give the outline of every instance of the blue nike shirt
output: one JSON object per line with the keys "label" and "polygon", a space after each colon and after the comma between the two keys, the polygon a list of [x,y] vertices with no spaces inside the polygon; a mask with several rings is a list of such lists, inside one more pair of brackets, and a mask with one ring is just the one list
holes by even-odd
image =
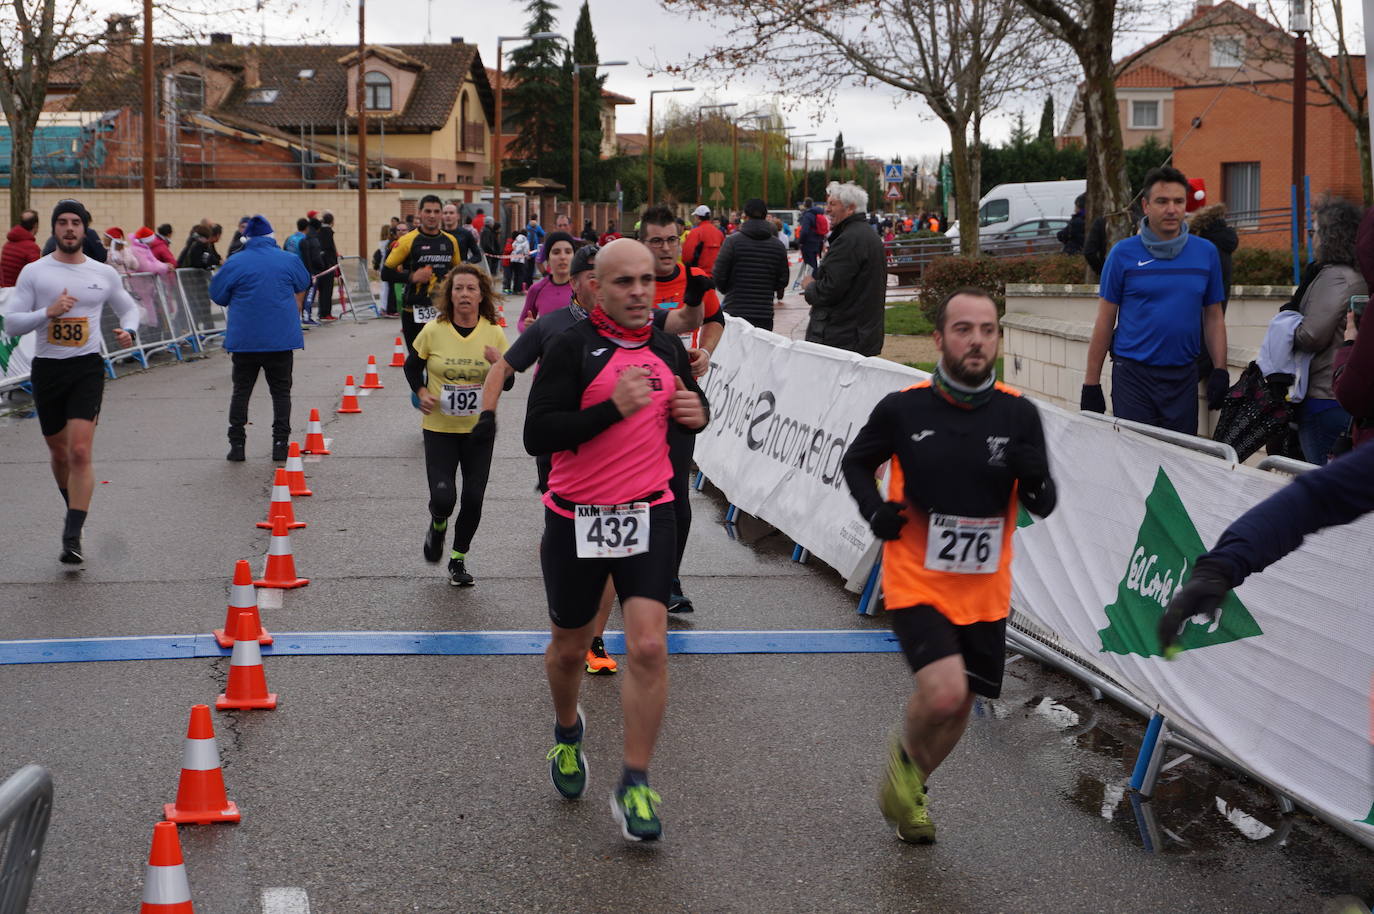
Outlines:
{"label": "blue nike shirt", "polygon": [[1225,296],[1218,252],[1213,243],[1191,234],[1179,255],[1172,260],[1155,259],[1138,235],[1120,241],[1110,250],[1100,278],[1099,295],[1118,307],[1117,324],[1111,346],[1112,355],[1153,366],[1180,366],[1193,363],[1202,349],[1202,309],[1210,304],[1219,304]]}

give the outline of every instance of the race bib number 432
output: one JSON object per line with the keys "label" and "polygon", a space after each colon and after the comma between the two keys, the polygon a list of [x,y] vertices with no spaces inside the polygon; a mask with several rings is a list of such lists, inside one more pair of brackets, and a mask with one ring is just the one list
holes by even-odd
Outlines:
{"label": "race bib number 432", "polygon": [[649,549],[649,505],[646,501],[610,506],[576,505],[574,520],[577,554],[579,558],[619,558],[644,553]]}
{"label": "race bib number 432", "polygon": [[50,319],[48,335],[48,342],[57,345],[67,347],[75,347],[83,345],[88,339],[88,320],[85,316],[73,318],[61,317]]}
{"label": "race bib number 432", "polygon": [[1005,518],[999,517],[975,518],[931,513],[929,522],[925,566],[929,570],[969,574],[992,574],[999,568]]}

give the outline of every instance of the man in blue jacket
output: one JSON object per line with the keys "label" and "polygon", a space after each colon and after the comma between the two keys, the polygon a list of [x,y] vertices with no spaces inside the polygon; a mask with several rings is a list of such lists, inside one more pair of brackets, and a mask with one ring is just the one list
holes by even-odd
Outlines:
{"label": "man in blue jacket", "polygon": [[249,400],[260,370],[265,374],[273,403],[273,461],[287,460],[289,445],[293,351],[305,346],[299,320],[301,304],[312,280],[300,258],[277,248],[269,222],[261,215],[253,215],[246,226],[244,248],[216,272],[210,284],[210,297],[227,309],[226,350],[232,354],[232,391],[229,409],[229,461],[244,462]]}

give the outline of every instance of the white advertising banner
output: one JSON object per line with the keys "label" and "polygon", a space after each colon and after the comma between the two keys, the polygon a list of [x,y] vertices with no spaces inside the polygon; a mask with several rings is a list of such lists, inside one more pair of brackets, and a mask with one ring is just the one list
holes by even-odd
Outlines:
{"label": "white advertising banner", "polygon": [[[1227,599],[1216,623],[1194,622],[1182,636],[1182,653],[1171,663],[1159,656],[1156,621],[1195,561],[1235,518],[1285,484],[1288,478],[1241,467],[1039,403],[1060,501],[1052,517],[1032,520],[1024,511],[1015,542],[1013,603],[1167,717],[1188,724],[1208,745],[1324,813],[1374,837],[1374,757],[1371,686],[1374,681],[1374,517],[1310,537],[1301,549],[1249,580]],[[732,318],[702,383],[711,403],[712,421],[697,440],[696,461],[705,474],[740,509],[769,523],[850,579],[863,576],[873,559],[872,536],[859,516],[840,472],[840,457],[880,398],[925,376],[897,364],[779,337]]]}
{"label": "white advertising banner", "polygon": [[1289,478],[1226,463],[1039,403],[1060,498],[1055,513],[1018,529],[1012,605],[1041,622],[1140,697],[1198,731],[1213,748],[1336,819],[1364,826],[1374,840],[1374,747],[1371,743],[1371,683],[1374,679],[1374,563],[1374,517],[1310,537],[1299,550],[1244,583],[1223,604],[1216,622],[1193,621],[1180,640],[1184,651],[1171,663],[1161,659],[1155,627],[1164,607],[1188,575],[1196,557],[1214,544],[1231,521],[1287,483]]}
{"label": "white advertising banner", "polygon": [[841,457],[880,398],[924,378],[925,374],[883,359],[872,359],[760,330],[737,318],[727,317],[728,327],[712,357],[712,368],[701,382],[713,412],[710,425],[697,437],[695,459],[700,469],[739,509],[772,525],[849,579],[859,570],[874,539],[845,486],[840,467]]}
{"label": "white advertising banner", "polygon": [[17,338],[6,335],[4,331],[4,314],[12,288],[0,288],[0,389],[12,386],[28,378],[35,347],[35,334],[28,334]]}

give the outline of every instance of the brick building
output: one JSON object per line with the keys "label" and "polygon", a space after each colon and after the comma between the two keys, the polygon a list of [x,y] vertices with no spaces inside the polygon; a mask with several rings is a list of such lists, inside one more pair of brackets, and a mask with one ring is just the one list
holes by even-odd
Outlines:
{"label": "brick building", "polygon": [[[1256,13],[1255,4],[1244,7],[1226,0],[1220,4],[1200,3],[1188,19],[1166,35],[1121,62],[1116,84],[1124,146],[1131,148],[1152,137],[1173,149],[1173,164],[1190,177],[1205,180],[1209,201],[1226,203],[1229,220],[1241,231],[1243,245],[1279,249],[1288,248],[1292,169],[1292,98],[1291,35]],[[1306,165],[1314,198],[1328,193],[1356,200],[1361,198],[1361,176],[1354,124],[1323,93],[1314,79],[1307,86]],[[1060,141],[1083,141],[1083,117],[1077,99],[1068,115]],[[1354,66],[1360,92],[1364,90],[1363,57]]]}

